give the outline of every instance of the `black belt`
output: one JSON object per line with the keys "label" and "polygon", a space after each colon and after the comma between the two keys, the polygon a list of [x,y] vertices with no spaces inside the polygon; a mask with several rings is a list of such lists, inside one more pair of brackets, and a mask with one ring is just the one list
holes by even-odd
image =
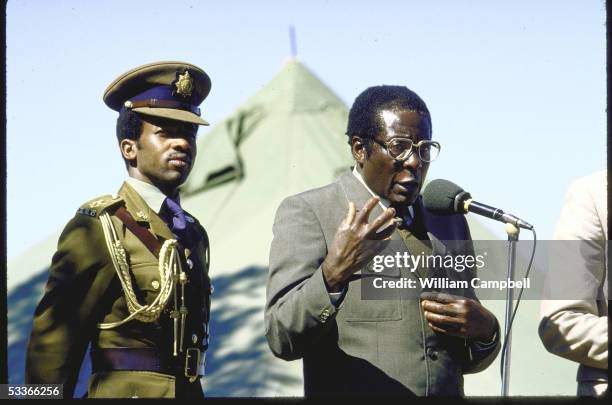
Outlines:
{"label": "black belt", "polygon": [[[200,358],[198,349],[189,348],[184,364],[177,358],[168,358],[161,356],[156,349],[140,348],[107,348],[105,349],[95,349],[91,351],[92,369],[92,373],[114,371],[145,371],[156,372],[173,376],[180,375],[184,372],[186,377],[198,377],[199,363]],[[198,355],[195,357],[193,351],[197,351]]]}

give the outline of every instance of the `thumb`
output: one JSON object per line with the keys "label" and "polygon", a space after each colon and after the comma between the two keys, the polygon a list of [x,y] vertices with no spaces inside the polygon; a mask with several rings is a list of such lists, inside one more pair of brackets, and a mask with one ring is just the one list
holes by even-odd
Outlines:
{"label": "thumb", "polygon": [[344,224],[348,226],[349,225],[353,222],[356,215],[356,210],[355,205],[353,202],[349,202],[349,208],[347,214],[347,215],[344,220]]}

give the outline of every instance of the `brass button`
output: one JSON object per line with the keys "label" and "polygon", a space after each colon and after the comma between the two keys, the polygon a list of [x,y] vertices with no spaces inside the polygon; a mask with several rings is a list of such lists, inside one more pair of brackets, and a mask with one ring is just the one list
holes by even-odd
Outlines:
{"label": "brass button", "polygon": [[328,309],[324,309],[326,310],[323,310],[319,317],[319,320],[323,323],[325,323],[329,317],[330,316],[330,312]]}
{"label": "brass button", "polygon": [[189,269],[193,269],[193,263],[191,259],[187,259],[186,261],[189,268]]}
{"label": "brass button", "polygon": [[194,344],[197,343],[198,338],[197,334],[193,333],[195,334],[192,334],[192,341]]}
{"label": "brass button", "polygon": [[159,289],[160,285],[160,284],[157,280],[153,280],[151,284],[154,290],[155,288],[155,290]]}

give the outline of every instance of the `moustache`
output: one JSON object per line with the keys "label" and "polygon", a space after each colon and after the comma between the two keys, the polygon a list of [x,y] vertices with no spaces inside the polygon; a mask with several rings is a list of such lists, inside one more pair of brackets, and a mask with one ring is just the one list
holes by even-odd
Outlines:
{"label": "moustache", "polygon": [[192,160],[191,155],[183,153],[178,153],[174,152],[169,154],[166,158],[166,160],[178,160],[183,161],[187,163],[191,163]]}

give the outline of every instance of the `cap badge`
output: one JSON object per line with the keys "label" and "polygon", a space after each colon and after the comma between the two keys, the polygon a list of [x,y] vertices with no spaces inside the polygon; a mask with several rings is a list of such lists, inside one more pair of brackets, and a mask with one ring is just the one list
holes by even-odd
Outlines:
{"label": "cap badge", "polygon": [[192,93],[194,87],[193,80],[188,71],[186,70],[182,75],[178,75],[176,82],[174,83],[176,88],[176,93],[184,97],[191,97]]}

